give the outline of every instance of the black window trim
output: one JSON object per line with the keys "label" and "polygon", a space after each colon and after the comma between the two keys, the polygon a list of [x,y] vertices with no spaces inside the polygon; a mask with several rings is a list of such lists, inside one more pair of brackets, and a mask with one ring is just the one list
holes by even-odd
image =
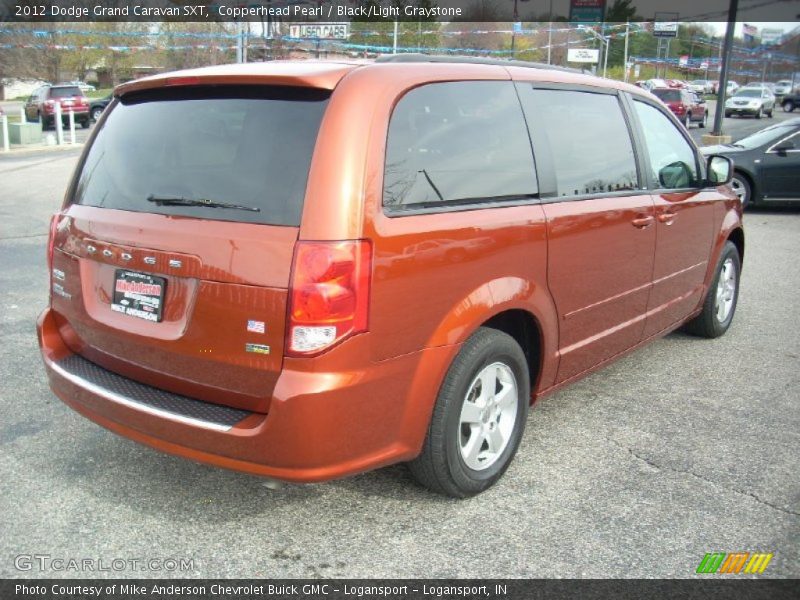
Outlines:
{"label": "black window trim", "polygon": [[[644,179],[644,163],[640,155],[636,137],[638,133],[625,102],[624,93],[615,88],[598,87],[584,84],[572,84],[553,82],[515,81],[516,87],[529,86],[535,90],[552,90],[581,92],[616,96],[625,123],[629,133],[637,172],[637,189],[585,194],[578,194],[558,196],[553,156],[549,146],[535,133],[533,128],[529,128],[532,137],[539,137],[538,143],[532,138],[536,168],[541,164],[547,168],[541,170],[546,171],[539,180],[539,192],[541,204],[546,204],[608,198],[641,196],[651,194]],[[544,187],[543,180],[550,186]],[[537,147],[541,149],[539,153],[535,152]]]}
{"label": "black window trim", "polygon": [[[405,90],[394,101],[388,122],[384,142],[384,163],[382,169],[380,201],[382,213],[389,218],[445,213],[463,212],[496,208],[503,208],[533,205],[537,205],[542,203],[538,163],[532,145],[525,115],[514,80],[506,79],[453,79],[440,81],[429,81]],[[385,166],[389,132],[392,118],[399,102],[408,94],[424,86],[446,83],[469,83],[471,82],[495,82],[506,83],[513,86],[520,112],[528,130],[526,137],[530,145],[534,170],[533,174],[537,185],[537,193],[525,196],[511,197],[500,197],[470,198],[445,202],[435,206],[422,206],[418,204],[393,206],[385,206],[383,197],[385,181]]]}
{"label": "black window trim", "polygon": [[644,160],[649,156],[648,150],[641,123],[635,109],[635,102],[639,101],[654,108],[667,117],[692,150],[695,158],[695,164],[700,182],[697,186],[679,188],[662,188],[659,180],[649,177],[651,169],[647,168],[643,173],[647,174],[649,191],[653,195],[669,193],[697,192],[717,186],[706,186],[706,180],[705,161],[701,159],[700,152],[688,132],[671,111],[664,106],[642,95],[628,94],[632,118],[639,133],[639,151],[645,164]]}

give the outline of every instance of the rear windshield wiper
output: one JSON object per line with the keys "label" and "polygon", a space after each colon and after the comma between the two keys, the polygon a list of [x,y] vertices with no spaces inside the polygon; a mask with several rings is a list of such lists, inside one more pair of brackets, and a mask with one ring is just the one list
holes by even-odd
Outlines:
{"label": "rear windshield wiper", "polygon": [[195,206],[213,208],[221,208],[243,210],[256,212],[260,212],[260,208],[217,201],[204,198],[193,199],[193,198],[178,197],[156,196],[151,194],[146,200],[160,206]]}

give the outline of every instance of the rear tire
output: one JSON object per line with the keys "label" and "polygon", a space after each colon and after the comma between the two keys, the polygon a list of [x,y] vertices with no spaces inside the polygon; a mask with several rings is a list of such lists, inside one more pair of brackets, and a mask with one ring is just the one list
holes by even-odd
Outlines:
{"label": "rear tire", "polygon": [[684,119],[684,125],[687,130],[690,128],[691,122],[691,113],[687,112]]}
{"label": "rear tire", "polygon": [[793,111],[795,107],[794,103],[791,101],[785,101],[782,105],[783,111],[786,112],[793,112]]}
{"label": "rear tire", "polygon": [[702,119],[698,125],[699,128],[706,128],[707,125],[708,113],[706,112],[705,111]]}
{"label": "rear tire", "polygon": [[525,427],[530,399],[530,381],[527,361],[521,348],[511,336],[495,329],[480,328],[466,341],[450,367],[440,389],[420,456],[408,463],[411,473],[422,485],[435,492],[457,498],[469,497],[484,491],[496,483],[507,469],[519,445]]}
{"label": "rear tire", "polygon": [[724,115],[726,118],[730,118],[731,116],[731,112],[726,111]]}
{"label": "rear tire", "polygon": [[701,313],[684,325],[684,330],[693,335],[708,338],[714,338],[719,337],[727,331],[733,319],[738,299],[739,284],[741,269],[741,260],[736,246],[730,241],[726,241],[716,267],[715,273],[703,304]]}

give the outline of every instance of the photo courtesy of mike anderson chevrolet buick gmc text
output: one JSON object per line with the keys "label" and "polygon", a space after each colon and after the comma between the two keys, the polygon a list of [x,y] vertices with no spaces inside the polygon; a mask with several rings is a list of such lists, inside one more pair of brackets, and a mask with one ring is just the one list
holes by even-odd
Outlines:
{"label": "photo courtesy of mike anderson chevrolet buick gmc text", "polygon": [[278,62],[218,66],[156,76],[120,85],[93,132],[49,232],[50,303],[38,320],[38,335],[51,388],[72,409],[121,436],[194,460],[279,480],[319,482],[405,461],[421,484],[442,494],[463,498],[487,489],[500,479],[517,451],[532,402],[679,327],[709,339],[723,335],[734,318],[745,246],[740,201],[730,188],[731,161],[723,156],[702,156],[680,123],[658,99],[634,86],[531,63],[405,55],[368,62]]}

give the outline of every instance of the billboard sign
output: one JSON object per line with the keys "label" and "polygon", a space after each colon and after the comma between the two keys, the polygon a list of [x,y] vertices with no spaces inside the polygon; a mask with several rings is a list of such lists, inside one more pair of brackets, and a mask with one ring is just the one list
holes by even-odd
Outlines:
{"label": "billboard sign", "polygon": [[653,27],[653,35],[656,37],[677,37],[678,29],[678,13],[657,12],[655,15],[655,19]]}
{"label": "billboard sign", "polygon": [[599,23],[604,21],[606,0],[571,0],[570,7],[569,20],[574,23],[591,24]]}
{"label": "billboard sign", "polygon": [[587,63],[598,63],[599,59],[599,49],[594,49],[573,48],[569,49],[567,58],[568,62]]}
{"label": "billboard sign", "polygon": [[783,30],[779,29],[768,28],[764,28],[761,32],[761,43],[765,45],[771,45],[780,43],[781,39],[783,35]]}

